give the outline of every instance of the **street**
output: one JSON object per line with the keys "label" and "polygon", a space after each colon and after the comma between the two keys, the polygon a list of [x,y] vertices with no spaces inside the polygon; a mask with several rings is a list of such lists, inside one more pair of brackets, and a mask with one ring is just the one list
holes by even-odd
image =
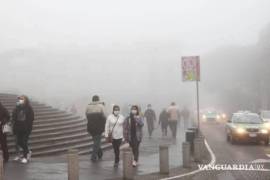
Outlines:
{"label": "street", "polygon": [[[229,142],[227,142],[225,134],[225,123],[206,122],[208,123],[202,123],[202,131],[205,136],[207,141],[214,153],[216,157],[216,164],[227,164],[231,165],[236,164],[248,164],[254,161],[259,163],[259,164],[263,164],[265,169],[269,169],[269,162],[264,163],[260,163],[263,159],[265,161],[270,160],[270,159],[267,155],[268,152],[270,152],[270,148],[262,144],[246,143],[242,143],[233,145]],[[220,170],[220,171],[214,170],[216,171],[203,171],[195,175],[192,179],[195,180],[207,180],[211,179],[216,180],[270,180],[270,172],[246,171],[224,171]]]}

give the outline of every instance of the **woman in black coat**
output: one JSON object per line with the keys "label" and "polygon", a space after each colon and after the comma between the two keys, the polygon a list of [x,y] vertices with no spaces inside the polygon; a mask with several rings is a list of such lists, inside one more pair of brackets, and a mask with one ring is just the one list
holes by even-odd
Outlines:
{"label": "woman in black coat", "polygon": [[3,126],[9,121],[10,117],[9,113],[5,107],[1,104],[1,101],[0,104],[0,129],[1,127],[0,132],[0,140],[1,148],[3,152],[3,156],[4,162],[8,162],[9,158],[9,156],[7,144],[7,138],[6,134],[4,134],[2,130],[3,130]]}
{"label": "woman in black coat", "polygon": [[34,113],[31,105],[30,104],[28,97],[23,95],[23,96],[18,97],[18,102],[16,107],[13,112],[13,123],[14,121],[13,129],[14,133],[16,136],[18,143],[18,144],[23,150],[23,157],[21,160],[22,163],[27,163],[28,161],[27,156],[29,153],[28,143],[29,137],[32,131],[33,124],[34,118]]}

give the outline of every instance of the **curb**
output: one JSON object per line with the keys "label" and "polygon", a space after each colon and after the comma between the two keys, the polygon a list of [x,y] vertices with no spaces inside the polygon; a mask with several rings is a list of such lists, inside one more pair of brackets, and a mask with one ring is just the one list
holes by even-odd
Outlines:
{"label": "curb", "polygon": [[[190,173],[181,174],[176,176],[165,178],[159,179],[162,180],[173,180],[179,178],[188,177],[186,176],[194,175],[202,171],[203,170],[198,169],[197,170],[189,172]],[[211,160],[209,164],[206,165],[208,166],[213,166],[216,162],[216,157],[211,148],[207,142],[206,139],[204,142],[207,149],[211,157]]]}

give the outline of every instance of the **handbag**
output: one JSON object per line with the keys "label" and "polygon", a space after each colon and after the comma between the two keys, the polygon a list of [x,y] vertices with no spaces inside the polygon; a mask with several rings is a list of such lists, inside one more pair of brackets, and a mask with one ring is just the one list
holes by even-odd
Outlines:
{"label": "handbag", "polygon": [[7,124],[3,125],[2,132],[5,134],[12,134],[12,128],[10,124],[6,123]]}
{"label": "handbag", "polygon": [[107,141],[108,143],[112,143],[112,138],[113,140],[112,134],[115,127],[118,121],[119,117],[118,117],[116,122],[113,127],[111,131],[110,130],[108,134]]}

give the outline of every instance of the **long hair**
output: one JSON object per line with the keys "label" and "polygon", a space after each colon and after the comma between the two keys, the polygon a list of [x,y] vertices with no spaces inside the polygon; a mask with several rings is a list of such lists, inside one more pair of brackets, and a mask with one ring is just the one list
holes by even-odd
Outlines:
{"label": "long hair", "polygon": [[25,106],[27,107],[31,107],[31,104],[29,99],[28,96],[24,95],[22,95],[18,98],[24,98],[25,102]]}
{"label": "long hair", "polygon": [[[137,111],[137,115],[136,113],[137,116],[140,115],[139,108],[137,105],[132,105],[131,110],[132,112],[132,109],[136,109]],[[133,115],[130,111],[130,116],[133,117]]]}

